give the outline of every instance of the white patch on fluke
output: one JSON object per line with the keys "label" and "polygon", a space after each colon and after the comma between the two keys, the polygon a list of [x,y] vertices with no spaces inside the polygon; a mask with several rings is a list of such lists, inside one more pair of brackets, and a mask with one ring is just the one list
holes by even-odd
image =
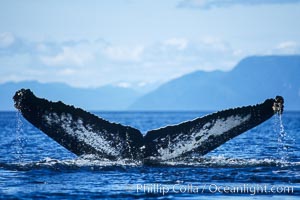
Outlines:
{"label": "white patch on fluke", "polygon": [[[66,133],[70,136],[76,139],[78,142],[86,144],[92,147],[98,151],[111,156],[119,157],[121,154],[122,149],[123,149],[121,145],[119,146],[113,146],[111,142],[104,138],[106,134],[107,136],[107,132],[103,129],[103,133],[95,132],[89,124],[83,124],[83,120],[79,119],[77,121],[73,120],[71,114],[67,114],[63,113],[60,116],[56,113],[50,113],[43,116],[43,118],[49,126],[56,124],[57,124],[62,128],[63,128],[65,133]],[[114,136],[114,140],[118,140],[121,138],[115,137]]]}
{"label": "white patch on fluke", "polygon": [[214,120],[205,124],[200,130],[193,128],[187,133],[181,133],[175,138],[170,141],[170,138],[163,138],[162,140],[168,139],[168,143],[167,148],[163,148],[157,149],[161,160],[166,160],[178,157],[178,156],[191,151],[202,145],[206,141],[207,141],[210,136],[214,137],[219,136],[228,131],[236,127],[250,119],[251,115],[250,114],[242,117],[238,115]]}

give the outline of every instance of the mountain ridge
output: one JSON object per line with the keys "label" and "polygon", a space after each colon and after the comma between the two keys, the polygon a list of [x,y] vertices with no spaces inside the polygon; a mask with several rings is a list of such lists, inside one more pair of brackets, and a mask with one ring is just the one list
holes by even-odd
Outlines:
{"label": "mountain ridge", "polygon": [[286,98],[286,110],[300,110],[300,95],[300,82],[298,77],[300,74],[300,55],[293,55],[291,56],[253,56],[243,59],[230,71],[225,72],[219,71],[208,72],[196,71],[165,83],[155,90],[141,97],[128,108],[131,110],[209,110],[217,110],[257,103],[269,98],[273,98],[277,95],[281,95]]}
{"label": "mountain ridge", "polygon": [[143,95],[132,89],[108,85],[97,88],[75,88],[63,83],[42,83],[35,81],[11,82],[0,84],[0,110],[14,110],[12,97],[16,91],[22,88],[29,88],[39,97],[46,98],[52,101],[62,101],[68,104],[88,110],[117,111],[193,111],[197,110],[206,111],[213,111],[253,104],[261,102],[268,98],[273,98],[277,95],[282,95],[285,99],[285,106],[286,110],[300,110],[300,71],[300,55],[294,55],[290,56],[253,56],[244,58],[230,71],[215,71],[211,72],[197,71],[190,73],[169,81],[163,84],[156,89]]}
{"label": "mountain ridge", "polygon": [[23,81],[19,82],[9,82],[0,84],[0,100],[1,98],[0,110],[9,111],[14,109],[12,97],[16,91],[22,88],[27,88],[32,90],[36,96],[47,99],[53,101],[62,101],[69,105],[73,105],[76,107],[80,107],[87,110],[126,110],[127,108],[141,94],[132,89],[119,87],[110,85],[103,86],[98,88],[75,88],[63,83],[42,83],[35,81]]}

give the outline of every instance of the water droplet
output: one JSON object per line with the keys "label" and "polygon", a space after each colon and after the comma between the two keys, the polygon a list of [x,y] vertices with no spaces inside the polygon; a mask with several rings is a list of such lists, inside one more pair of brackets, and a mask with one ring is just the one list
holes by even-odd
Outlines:
{"label": "water droplet", "polygon": [[279,114],[275,116],[275,119],[274,130],[278,137],[277,142],[277,151],[278,155],[276,156],[280,161],[278,164],[281,166],[285,166],[288,164],[289,160],[289,155],[288,140],[287,131],[286,133],[283,123],[282,116],[283,115]]}
{"label": "water droplet", "polygon": [[24,150],[26,141],[25,140],[23,132],[24,133],[23,127],[24,127],[22,119],[22,116],[20,112],[16,112],[16,131],[15,139],[13,143],[14,143],[15,153],[14,151],[15,156],[14,156],[17,161],[19,162],[23,162],[24,158]]}

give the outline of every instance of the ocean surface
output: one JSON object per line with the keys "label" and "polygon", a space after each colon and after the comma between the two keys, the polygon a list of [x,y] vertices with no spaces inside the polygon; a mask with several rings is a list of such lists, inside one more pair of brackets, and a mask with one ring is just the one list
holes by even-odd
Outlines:
{"label": "ocean surface", "polygon": [[[300,195],[300,112],[286,112],[281,116],[275,116],[266,122],[235,138],[201,158],[196,156],[167,162],[152,166],[146,166],[134,161],[122,160],[115,162],[104,160],[97,160],[92,155],[77,157],[62,147],[29,123],[17,112],[0,112],[0,199],[105,199],[118,198],[130,199],[134,198],[149,199],[266,199],[272,197],[276,199],[299,199]],[[135,127],[145,133],[149,130],[199,117],[208,114],[203,112],[93,112],[108,120]]]}

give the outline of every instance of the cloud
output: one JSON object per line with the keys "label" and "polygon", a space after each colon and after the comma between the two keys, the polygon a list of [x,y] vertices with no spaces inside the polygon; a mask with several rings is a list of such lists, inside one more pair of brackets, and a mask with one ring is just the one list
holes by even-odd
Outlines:
{"label": "cloud", "polygon": [[239,5],[246,6],[266,5],[279,4],[289,4],[300,3],[300,0],[183,0],[179,2],[178,7],[181,8],[190,8],[209,9],[221,7],[227,7]]}
{"label": "cloud", "polygon": [[109,46],[104,49],[103,50],[104,55],[106,55],[110,60],[115,61],[124,61],[135,62],[140,61],[145,47],[141,46],[128,47],[122,46]]}
{"label": "cloud", "polygon": [[92,53],[87,51],[83,51],[79,48],[63,47],[62,52],[56,55],[52,56],[41,56],[40,58],[43,63],[50,66],[68,65],[83,66],[93,59],[94,58]]}
{"label": "cloud", "polygon": [[223,41],[219,38],[208,36],[209,37],[204,37],[201,39],[200,40],[201,44],[207,48],[214,50],[214,51],[223,52],[231,51],[231,48],[229,44],[226,43],[228,42]]}
{"label": "cloud", "polygon": [[282,54],[299,54],[300,52],[300,45],[297,43],[293,41],[285,41],[280,43],[275,47],[275,48],[273,52],[273,53]]}
{"label": "cloud", "polygon": [[21,54],[26,54],[31,53],[31,52],[33,49],[31,45],[28,41],[23,40],[20,38],[16,37],[13,33],[7,32],[4,32],[0,33],[0,56],[7,56],[7,55],[11,56]]}
{"label": "cloud", "polygon": [[6,48],[13,44],[15,42],[15,38],[14,35],[8,32],[3,32],[5,33],[0,33],[0,48]]}
{"label": "cloud", "polygon": [[[124,87],[129,87],[142,88],[138,83],[153,84],[161,83],[194,71],[199,70],[211,71],[216,70],[231,70],[239,60],[249,55],[259,53],[258,51],[254,52],[250,52],[246,49],[238,49],[234,47],[229,43],[221,38],[210,36],[193,39],[181,37],[170,37],[159,42],[150,44],[116,45],[110,43],[104,40],[84,41],[64,41],[60,42],[50,41],[40,41],[36,42],[22,39],[13,35],[3,34],[2,39],[6,45],[0,54],[0,61],[1,71],[0,78],[2,82],[7,81],[36,80],[42,82],[63,82],[76,87],[95,87],[110,84],[120,83],[117,86]],[[293,41],[283,41],[282,43],[275,45],[273,50],[270,49],[270,54],[289,53],[295,53],[299,52],[299,44]]]}
{"label": "cloud", "polygon": [[59,70],[59,72],[58,73],[63,76],[67,76],[72,75],[76,73],[76,70],[68,68],[64,68],[66,69]]}
{"label": "cloud", "polygon": [[131,87],[131,83],[129,82],[120,82],[116,84],[118,87],[126,88],[130,88]]}
{"label": "cloud", "polygon": [[[113,45],[103,40],[98,40],[94,41],[72,41],[64,42],[61,44],[52,45],[38,44],[36,47],[40,56],[40,60],[45,64],[51,66],[65,66],[69,65],[82,66],[87,65],[92,62],[96,59],[101,60],[101,63],[106,62],[137,62],[141,60],[144,48],[142,45],[130,46],[125,46]],[[59,48],[57,49],[57,45]]]}
{"label": "cloud", "polygon": [[[7,46],[11,55],[6,54],[0,55],[0,65],[6,68],[1,70],[1,79],[7,81],[12,80],[16,81],[21,80],[37,80],[41,82],[64,82],[73,86],[86,87],[94,87],[114,83],[121,83],[117,86],[124,87],[134,87],[141,88],[140,83],[154,84],[161,83],[190,72],[197,70],[203,70],[210,71],[218,69],[223,70],[227,70],[234,65],[229,66],[228,63],[233,63],[239,60],[242,55],[234,56],[234,50],[225,42],[218,38],[212,37],[207,37],[196,40],[191,40],[187,38],[171,37],[160,42],[147,45],[143,44],[129,45],[114,45],[102,40],[88,41],[65,41],[61,42],[41,41],[37,42],[24,40],[14,36],[15,41],[11,46]],[[19,45],[14,46],[17,40]]]}
{"label": "cloud", "polygon": [[183,50],[187,47],[188,43],[188,40],[185,38],[171,38],[166,40],[162,43],[167,46],[172,46],[178,49],[179,50]]}
{"label": "cloud", "polygon": [[162,43],[155,44],[146,48],[144,53],[142,70],[148,70],[147,75],[152,74],[152,76],[160,80],[164,81],[198,70],[210,71],[217,70],[231,70],[237,62],[244,56],[243,52],[234,49],[226,42],[219,38],[210,36],[197,39],[198,40],[190,40],[186,38],[171,38],[161,42]]}

